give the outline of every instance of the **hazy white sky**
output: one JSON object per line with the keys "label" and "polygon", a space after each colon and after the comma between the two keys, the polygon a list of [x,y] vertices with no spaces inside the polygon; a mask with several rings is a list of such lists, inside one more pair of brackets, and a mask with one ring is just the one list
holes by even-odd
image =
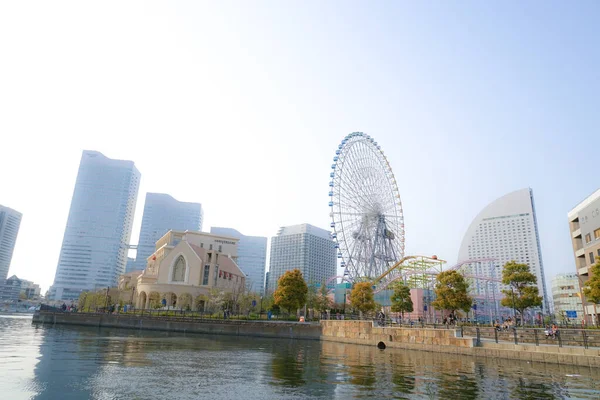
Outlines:
{"label": "hazy white sky", "polygon": [[132,242],[137,243],[145,192],[165,192],[182,201],[202,202],[205,212],[205,231],[212,226],[229,226],[251,235],[273,236],[279,226],[307,222],[325,228],[329,225],[327,198],[330,167],[337,145],[348,132],[363,131],[377,138],[394,170],[405,209],[407,254],[436,254],[454,264],[463,234],[474,216],[489,202],[512,190],[530,186],[534,189],[547,276],[574,269],[566,214],[577,202],[600,186],[597,170],[599,73],[600,69],[596,2],[580,2],[566,6],[544,2],[488,4],[461,2],[458,9],[447,3],[389,2],[301,2],[259,1],[225,2],[0,2],[0,203],[24,213],[10,273],[40,283],[45,290],[53,280],[82,149],[101,150],[107,157],[134,160],[142,175]]}

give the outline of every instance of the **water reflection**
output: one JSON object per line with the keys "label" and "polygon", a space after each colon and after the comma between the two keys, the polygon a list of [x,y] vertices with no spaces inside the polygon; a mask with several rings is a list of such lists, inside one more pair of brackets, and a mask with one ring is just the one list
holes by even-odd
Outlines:
{"label": "water reflection", "polygon": [[0,382],[3,398],[68,399],[174,398],[179,399],[299,399],[396,398],[439,399],[537,399],[576,398],[595,399],[600,397],[599,370],[595,369],[477,358],[361,346],[329,342],[282,340],[220,336],[171,334],[160,332],[31,325],[30,320],[8,322],[0,316]]}

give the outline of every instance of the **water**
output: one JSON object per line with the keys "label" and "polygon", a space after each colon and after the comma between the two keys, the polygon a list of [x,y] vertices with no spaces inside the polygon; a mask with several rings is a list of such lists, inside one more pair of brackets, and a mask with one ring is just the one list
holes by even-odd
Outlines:
{"label": "water", "polygon": [[459,356],[342,344],[327,342],[198,335],[62,326],[32,325],[30,317],[0,316],[0,399],[226,399],[342,399],[355,398],[396,399],[400,398],[435,399],[550,399],[571,398],[600,399],[600,370],[587,368]]}

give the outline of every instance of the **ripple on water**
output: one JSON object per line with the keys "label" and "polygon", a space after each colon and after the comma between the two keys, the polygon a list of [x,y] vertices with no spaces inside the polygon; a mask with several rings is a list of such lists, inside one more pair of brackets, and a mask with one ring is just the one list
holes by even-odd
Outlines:
{"label": "ripple on water", "polygon": [[600,399],[600,373],[595,369],[477,358],[361,346],[324,342],[199,335],[186,335],[122,330],[32,325],[30,319],[0,317],[0,386],[8,399],[133,399],[162,398],[191,399],[344,399],[349,398],[494,399],[551,399],[569,398]]}

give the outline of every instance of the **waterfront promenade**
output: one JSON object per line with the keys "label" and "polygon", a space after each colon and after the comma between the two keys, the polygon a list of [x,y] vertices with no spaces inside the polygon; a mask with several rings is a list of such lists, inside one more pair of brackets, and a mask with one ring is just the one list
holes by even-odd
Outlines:
{"label": "waterfront promenade", "polygon": [[388,347],[482,357],[487,357],[594,367],[600,367],[600,347],[564,345],[560,346],[556,343],[528,343],[524,341],[515,343],[508,340],[496,340],[481,334],[481,328],[478,336],[475,328],[438,329],[427,327],[410,327],[378,326],[375,321],[333,320],[323,320],[318,323],[302,323],[287,321],[250,321],[219,319],[201,319],[182,316],[178,317],[145,316],[121,314],[41,312],[34,313],[33,323],[40,324],[92,326],[100,328],[119,328],[143,330],[181,332],[186,333],[302,339],[338,342],[374,346],[384,349]]}

